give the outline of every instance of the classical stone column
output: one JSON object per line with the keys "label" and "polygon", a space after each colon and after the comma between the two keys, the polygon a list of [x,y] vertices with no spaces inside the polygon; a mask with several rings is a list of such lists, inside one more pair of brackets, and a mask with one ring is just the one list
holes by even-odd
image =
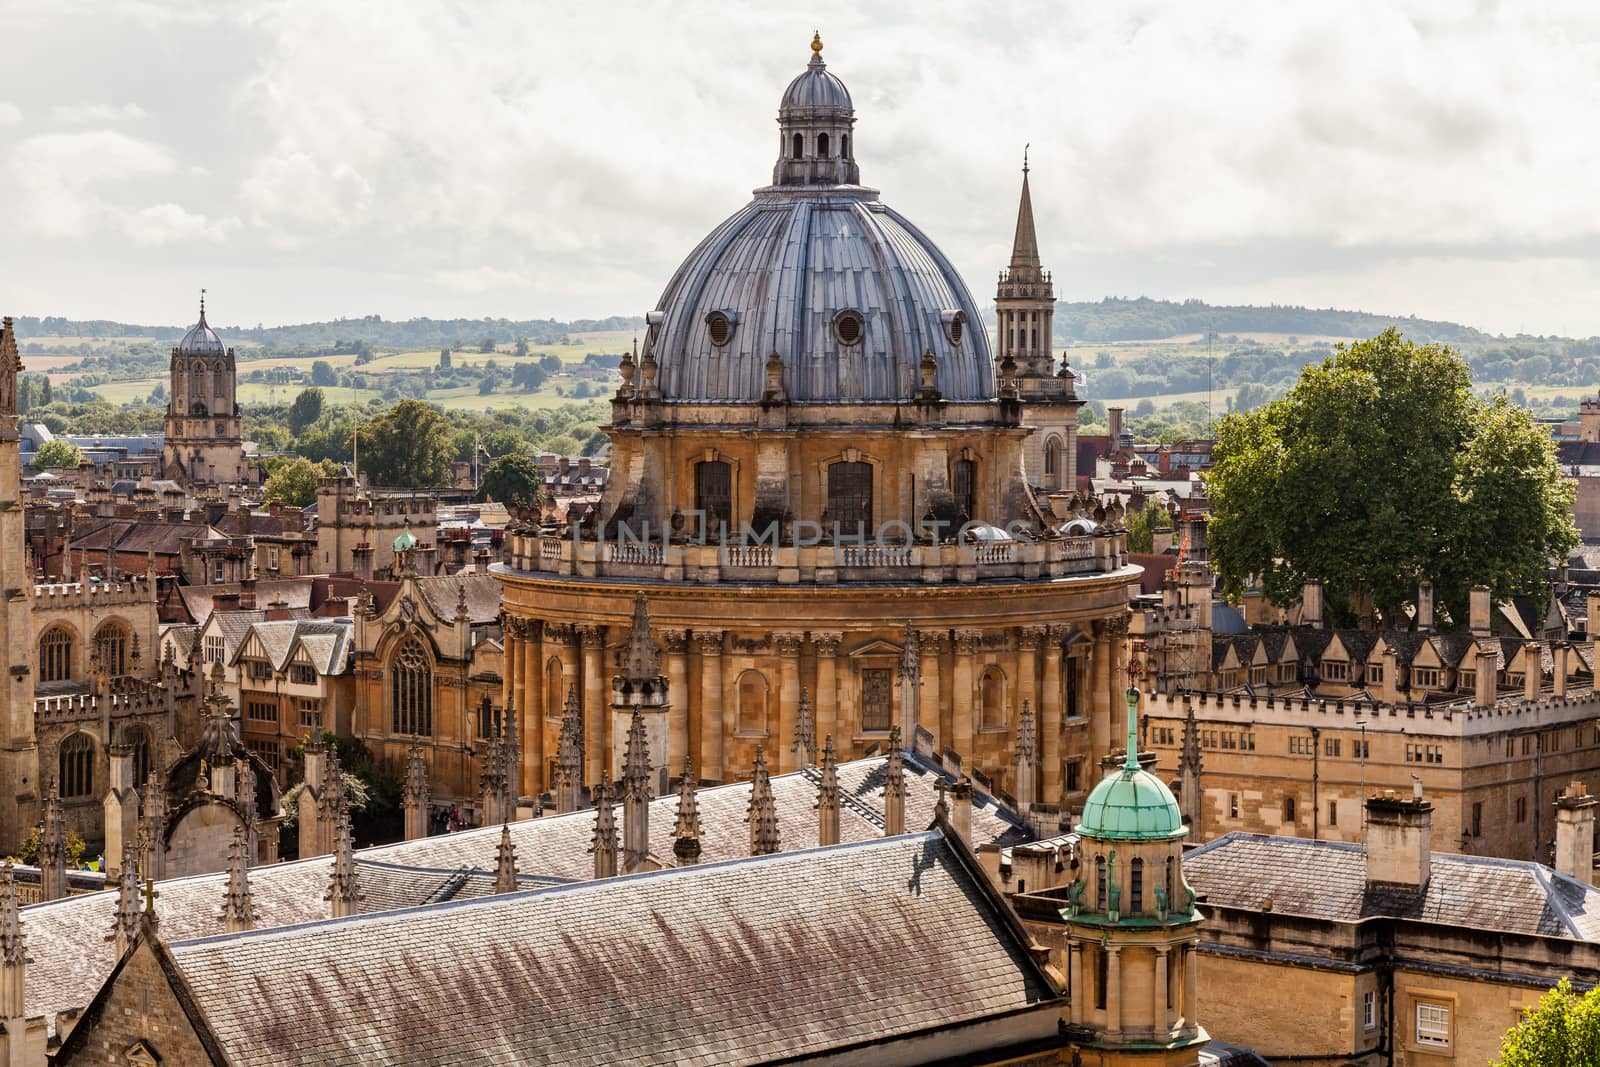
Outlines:
{"label": "classical stone column", "polygon": [[814,702],[816,721],[815,730],[819,743],[828,736],[835,736],[837,747],[849,754],[854,747],[839,729],[838,714],[839,704],[837,658],[842,641],[842,633],[812,633],[817,655],[817,689]]}
{"label": "classical stone column", "polygon": [[696,630],[694,636],[700,659],[700,698],[699,720],[701,732],[700,775],[708,781],[726,781],[724,763],[722,631],[704,631]]}
{"label": "classical stone column", "polygon": [[690,708],[687,659],[688,635],[683,629],[665,629],[660,631],[666,655],[665,668],[671,702],[668,712],[668,730],[669,768],[676,766],[685,758],[694,754],[699,750],[691,745]]}
{"label": "classical stone column", "polygon": [[523,683],[519,676],[520,669],[523,625],[520,619],[507,615],[502,615],[502,626],[504,660],[502,706],[513,705],[519,708],[525,707],[525,697],[522,688]]}
{"label": "classical stone column", "polygon": [[1039,704],[1039,735],[1042,771],[1041,788],[1041,800],[1048,804],[1062,804],[1064,795],[1062,773],[1061,733],[1063,716],[1061,660],[1063,654],[1058,627],[1049,627],[1046,631],[1043,648],[1043,690]]}
{"label": "classical stone column", "polygon": [[523,620],[522,659],[519,676],[522,693],[515,706],[519,716],[518,738],[521,746],[525,789],[536,797],[546,789],[545,754],[545,725],[547,712],[545,706],[544,663],[542,651],[542,623],[534,620]]}
{"label": "classical stone column", "polygon": [[[936,745],[942,745],[947,743],[943,722],[943,703],[940,682],[940,660],[944,634],[939,631],[920,631],[918,635],[918,645],[921,658],[919,673],[922,689],[920,707],[920,725],[936,738]],[[907,745],[911,744],[914,739],[907,739]]]}
{"label": "classical stone column", "polygon": [[956,631],[955,642],[956,649],[952,699],[952,735],[949,744],[969,765],[975,759],[974,740],[974,706],[976,702],[974,679],[975,658],[981,641],[981,631],[973,629]]}
{"label": "classical stone column", "polygon": [[1102,949],[1108,956],[1106,971],[1107,980],[1106,1001],[1106,1030],[1108,1034],[1115,1035],[1120,1034],[1122,1029],[1121,967],[1120,948],[1109,946]]}
{"label": "classical stone column", "polygon": [[800,756],[792,748],[800,686],[800,670],[799,657],[804,637],[797,633],[780,633],[773,636],[779,659],[778,702],[777,729],[769,739],[769,748],[774,754],[773,763],[778,774],[796,769]]}
{"label": "classical stone column", "polygon": [[1198,1025],[1198,959],[1195,943],[1190,943],[1183,946],[1184,983],[1183,1004],[1186,1029]]}
{"label": "classical stone column", "polygon": [[1101,759],[1111,751],[1112,735],[1110,727],[1113,704],[1111,700],[1112,642],[1104,621],[1097,623],[1091,656],[1091,699],[1089,737],[1089,767],[1096,767]]}
{"label": "classical stone column", "polygon": [[1155,948],[1155,977],[1153,985],[1153,1021],[1157,1038],[1170,1029],[1170,1017],[1168,1013],[1168,997],[1169,993],[1168,974],[1168,946],[1158,944]]}
{"label": "classical stone column", "polygon": [[1025,701],[1036,708],[1039,704],[1037,694],[1037,671],[1038,649],[1046,634],[1045,628],[1041,626],[1021,627],[1019,649],[1017,657],[1017,689],[1011,701],[1012,706],[1006,709],[1009,718],[1019,714],[1021,705]]}
{"label": "classical stone column", "polygon": [[611,772],[608,704],[607,695],[608,679],[605,672],[605,626],[587,625],[580,628],[582,655],[585,780],[589,782],[599,781],[602,770]]}

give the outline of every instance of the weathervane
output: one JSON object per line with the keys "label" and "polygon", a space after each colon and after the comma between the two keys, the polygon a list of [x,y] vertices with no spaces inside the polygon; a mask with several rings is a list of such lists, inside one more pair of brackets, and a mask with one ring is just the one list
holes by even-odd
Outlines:
{"label": "weathervane", "polygon": [[1147,644],[1142,639],[1130,643],[1130,656],[1126,670],[1129,688],[1133,690],[1138,688],[1139,679],[1145,676],[1145,666],[1139,657],[1147,651]]}
{"label": "weathervane", "polygon": [[1032,143],[1030,142],[1025,144],[1024,155],[1024,165],[1023,170],[1025,174],[1029,172],[1028,155],[1029,149]]}

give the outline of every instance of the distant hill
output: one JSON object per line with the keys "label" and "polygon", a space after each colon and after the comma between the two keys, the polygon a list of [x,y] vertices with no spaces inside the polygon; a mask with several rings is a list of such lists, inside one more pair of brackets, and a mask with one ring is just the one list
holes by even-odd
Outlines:
{"label": "distant hill", "polygon": [[1361,338],[1370,337],[1396,326],[1412,339],[1456,344],[1494,340],[1493,336],[1461,324],[1408,317],[1383,316],[1357,311],[1281,306],[1212,306],[1198,300],[1175,302],[1145,298],[1127,299],[1109,297],[1097,302],[1057,302],[1054,330],[1058,339],[1095,342],[1156,340],[1211,331],[1221,335],[1258,333]]}
{"label": "distant hill", "polygon": [[[272,327],[248,327],[213,324],[227,342],[251,342],[275,350],[303,350],[359,342],[372,346],[429,348],[461,344],[476,344],[485,339],[507,344],[523,337],[533,344],[549,344],[568,334],[643,328],[642,318],[618,316],[595,320],[582,319],[565,322],[554,320],[461,319],[433,320],[426,317],[394,322],[375,315],[359,318]],[[73,320],[52,316],[43,317],[21,316],[14,321],[19,340],[34,337],[126,338],[147,337],[155,341],[176,341],[189,326],[148,326],[101,320]]]}

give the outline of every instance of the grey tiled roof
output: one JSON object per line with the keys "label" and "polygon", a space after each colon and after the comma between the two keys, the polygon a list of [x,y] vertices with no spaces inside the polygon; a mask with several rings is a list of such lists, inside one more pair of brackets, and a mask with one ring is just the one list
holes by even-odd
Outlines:
{"label": "grey tiled roof", "polygon": [[[551,876],[576,879],[592,877],[593,810],[513,822],[509,827],[521,868]],[[501,828],[495,826],[369,848],[360,854],[372,860],[437,868],[474,867],[493,871]],[[701,789],[698,794],[703,862],[729,860],[749,854],[748,812],[751,784],[740,783]],[[883,787],[886,758],[877,757],[840,764],[837,774],[841,791],[840,842],[868,840],[883,835]],[[816,847],[818,840],[815,770],[775,775],[770,780],[777,812],[781,848],[786,851]],[[905,826],[911,831],[929,827],[938,798],[935,785],[942,775],[909,753],[904,760],[907,793]],[[989,842],[1011,845],[1031,838],[1018,821],[989,798],[975,792],[972,823],[974,846]],[[673,862],[676,796],[665,796],[652,801],[649,824],[651,853],[666,863]],[[617,820],[623,822],[621,805],[617,806]]]}
{"label": "grey tiled roof", "polygon": [[1232,832],[1185,855],[1184,876],[1208,904],[1258,911],[1269,898],[1271,912],[1335,921],[1349,921],[1377,917],[1406,918],[1452,926],[1600,942],[1600,889],[1582,884],[1533,862],[1433,852],[1429,884],[1420,891],[1385,885],[1367,885],[1361,845]]}
{"label": "grey tiled roof", "polygon": [[173,959],[230,1064],[247,1065],[464,1064],[736,1064],[772,1062],[1051,1004],[1055,997],[995,904],[941,833],[931,832],[829,848],[649,873],[473,901],[169,945]]}
{"label": "grey tiled roof", "polygon": [[468,613],[472,622],[479,623],[498,621],[501,604],[501,588],[499,580],[490,574],[473,572],[445,577],[421,577],[413,579],[418,594],[424,599],[435,616],[446,621],[452,620],[456,614],[461,588],[466,588]]}

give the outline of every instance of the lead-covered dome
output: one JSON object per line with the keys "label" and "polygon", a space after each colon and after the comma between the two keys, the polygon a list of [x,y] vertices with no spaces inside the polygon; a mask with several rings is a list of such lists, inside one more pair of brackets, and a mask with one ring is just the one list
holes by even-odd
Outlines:
{"label": "lead-covered dome", "polygon": [[783,391],[791,403],[903,402],[916,398],[924,353],[934,353],[933,386],[949,402],[985,402],[995,396],[991,353],[978,306],[949,260],[916,226],[878,200],[877,191],[859,186],[851,141],[854,118],[847,89],[822,64],[818,39],[808,69],[789,86],[780,109],[781,147],[773,185],[757,190],[751,203],[720,225],[694,250],[671,279],[652,314],[646,345],[657,364],[657,383],[664,401],[691,403],[758,403],[768,388],[768,361],[775,353],[781,363]]}
{"label": "lead-covered dome", "polygon": [[1158,776],[1141,768],[1138,762],[1135,724],[1137,691],[1128,693],[1128,744],[1124,766],[1098,783],[1090,793],[1076,830],[1083,837],[1101,840],[1129,840],[1152,841],[1175,840],[1187,834],[1178,803],[1172,792]]}
{"label": "lead-covered dome", "polygon": [[197,323],[189,329],[180,341],[177,347],[179,353],[185,355],[225,355],[226,349],[220,338],[207,324],[204,306],[202,301],[199,319]]}

